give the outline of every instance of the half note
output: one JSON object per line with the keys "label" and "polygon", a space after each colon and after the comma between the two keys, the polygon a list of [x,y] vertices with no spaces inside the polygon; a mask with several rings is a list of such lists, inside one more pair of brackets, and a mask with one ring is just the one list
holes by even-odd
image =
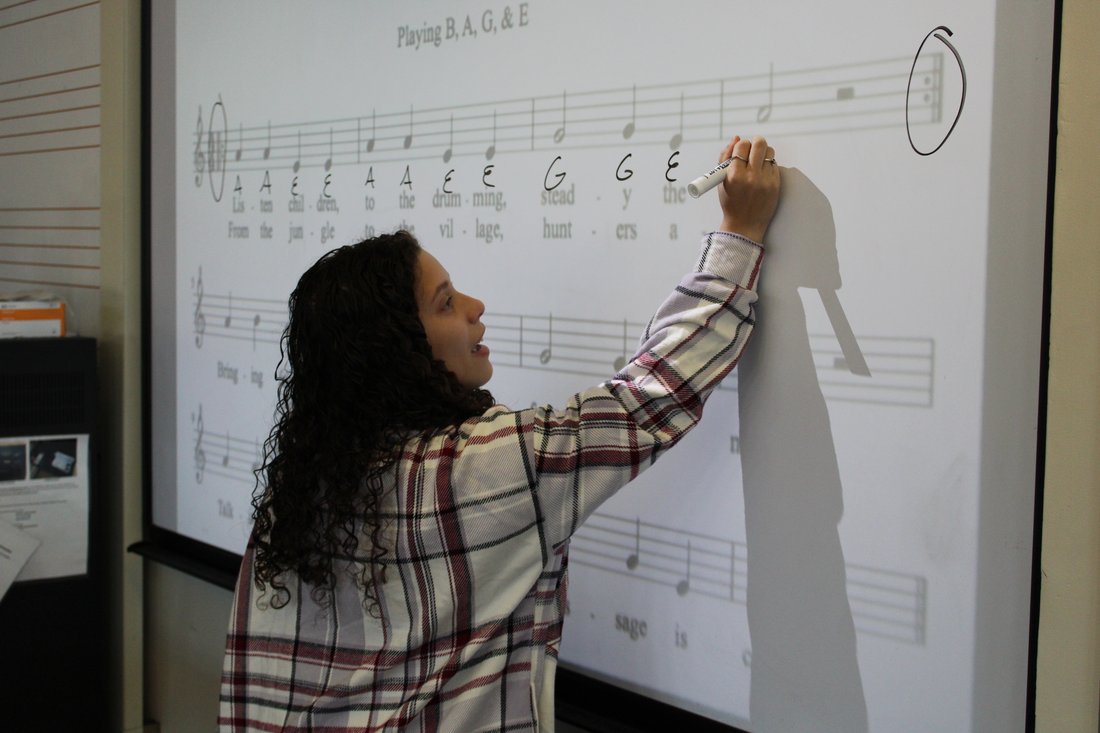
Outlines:
{"label": "half note", "polygon": [[768,100],[766,104],[759,107],[757,111],[757,122],[765,122],[769,120],[771,116],[773,108],[773,90],[774,84],[773,77],[774,75],[773,70],[774,64],[770,62],[768,76],[768,87],[767,92]]}
{"label": "half note", "polygon": [[548,331],[547,346],[540,354],[539,359],[541,364],[546,364],[551,360],[553,347],[553,318],[551,313],[548,320]]}
{"label": "half note", "polygon": [[561,126],[554,132],[553,139],[555,143],[560,143],[564,140],[566,133],[566,117],[567,103],[566,92],[563,90],[562,97],[561,120]]}

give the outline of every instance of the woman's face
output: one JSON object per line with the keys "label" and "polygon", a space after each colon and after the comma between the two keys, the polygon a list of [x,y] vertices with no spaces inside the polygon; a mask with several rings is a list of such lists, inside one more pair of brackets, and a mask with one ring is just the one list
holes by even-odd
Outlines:
{"label": "woman's face", "polygon": [[480,319],[484,311],[484,303],[456,290],[447,271],[428,251],[421,250],[418,261],[418,275],[416,293],[420,319],[435,358],[441,360],[456,376],[460,384],[471,390],[484,386],[490,379],[493,369],[489,357],[489,348],[480,343],[486,330]]}

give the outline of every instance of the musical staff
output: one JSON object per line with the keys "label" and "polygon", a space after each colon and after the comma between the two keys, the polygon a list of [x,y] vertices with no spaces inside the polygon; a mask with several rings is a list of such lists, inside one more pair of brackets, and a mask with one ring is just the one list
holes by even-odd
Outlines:
{"label": "musical staff", "polygon": [[[487,312],[482,316],[495,366],[590,377],[594,380],[607,379],[623,368],[631,358],[646,324],[640,321],[575,318],[554,314],[543,315]],[[935,340],[926,337],[858,336],[858,341],[871,376],[864,376],[850,366],[834,334],[810,334],[810,346],[821,390],[825,400],[886,406],[930,408],[934,404]],[[201,268],[192,288],[196,347],[202,348],[204,338],[236,340],[256,345],[277,345],[286,324],[286,300],[250,297],[204,291]],[[719,385],[719,390],[737,390],[736,369]],[[243,320],[235,317],[237,311],[247,314]]]}
{"label": "musical staff", "polygon": [[[492,348],[494,365],[585,376],[595,379],[607,379],[622,368],[633,353],[646,324],[634,321],[570,318],[555,314],[546,316],[486,312],[482,318],[487,327],[486,339]],[[858,337],[871,377],[853,373],[834,334],[810,334],[810,344],[823,396],[828,400],[894,406],[929,407],[933,405],[935,353],[933,339],[881,336],[862,336]],[[736,369],[720,384],[719,389],[734,390],[738,387]]]}
{"label": "musical staff", "polygon": [[[237,121],[237,149],[231,163],[239,172],[265,170],[270,162],[292,164],[294,171],[311,166],[331,168],[342,162],[375,162],[481,156],[490,159],[498,155],[548,150],[587,149],[619,145],[668,146],[674,150],[688,142],[713,142],[728,134],[727,125],[745,125],[770,135],[825,134],[856,130],[936,123],[942,118],[943,53],[924,53],[917,61],[904,57],[798,69],[781,69],[769,62],[767,70],[741,76],[591,90],[570,90],[522,98],[488,100],[445,107],[405,108],[389,111],[371,110],[368,131],[361,116],[280,124],[264,123],[252,126]],[[193,144],[196,179],[210,164],[210,141],[203,136],[224,135],[225,123],[204,126],[201,106]],[[917,91],[906,103],[911,78],[918,78]]]}
{"label": "musical staff", "polygon": [[278,344],[285,326],[287,317],[287,303],[285,299],[245,297],[231,292],[221,293],[211,293],[204,289],[201,266],[192,286],[193,322],[196,347],[202,349],[206,338],[214,338],[239,341],[251,344],[254,351],[258,344]]}
{"label": "musical staff", "polygon": [[[571,540],[570,562],[667,588],[681,597],[691,594],[743,605],[747,602],[746,585],[748,561],[746,543],[729,539],[600,512],[596,512],[584,523]],[[849,563],[846,567],[847,591],[855,628],[859,633],[915,644],[924,644],[926,634],[927,580],[921,576]]]}
{"label": "musical staff", "polygon": [[262,464],[262,456],[259,438],[244,438],[232,436],[229,430],[222,432],[208,430],[204,424],[203,407],[200,402],[196,413],[192,414],[191,440],[196,482],[202,484],[208,475],[252,486],[255,480],[253,472]]}

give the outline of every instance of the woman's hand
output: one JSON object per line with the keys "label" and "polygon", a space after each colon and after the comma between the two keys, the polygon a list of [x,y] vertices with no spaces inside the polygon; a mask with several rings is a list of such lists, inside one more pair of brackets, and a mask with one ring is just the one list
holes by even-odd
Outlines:
{"label": "woman's hand", "polygon": [[724,219],[719,230],[735,233],[761,243],[778,205],[780,186],[780,175],[774,152],[763,137],[754,137],[751,141],[736,135],[720,154],[719,163],[733,158],[726,170],[726,177],[719,189],[719,197]]}

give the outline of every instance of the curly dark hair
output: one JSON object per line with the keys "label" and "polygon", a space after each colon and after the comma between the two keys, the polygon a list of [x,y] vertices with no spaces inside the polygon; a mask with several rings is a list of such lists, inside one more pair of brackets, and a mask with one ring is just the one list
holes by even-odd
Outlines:
{"label": "curly dark hair", "polygon": [[288,573],[292,572],[310,588],[314,600],[325,604],[336,584],[334,560],[368,557],[355,579],[364,592],[364,604],[377,610],[376,580],[384,580],[386,549],[381,538],[380,504],[387,477],[409,438],[451,429],[492,407],[493,399],[488,390],[463,388],[442,361],[434,358],[419,317],[415,291],[421,247],[413,235],[402,230],[329,251],[303,274],[289,300],[290,319],[281,339],[275,424],[267,440],[253,498],[255,583],[261,591],[270,583],[273,606],[280,607],[289,602]]}

